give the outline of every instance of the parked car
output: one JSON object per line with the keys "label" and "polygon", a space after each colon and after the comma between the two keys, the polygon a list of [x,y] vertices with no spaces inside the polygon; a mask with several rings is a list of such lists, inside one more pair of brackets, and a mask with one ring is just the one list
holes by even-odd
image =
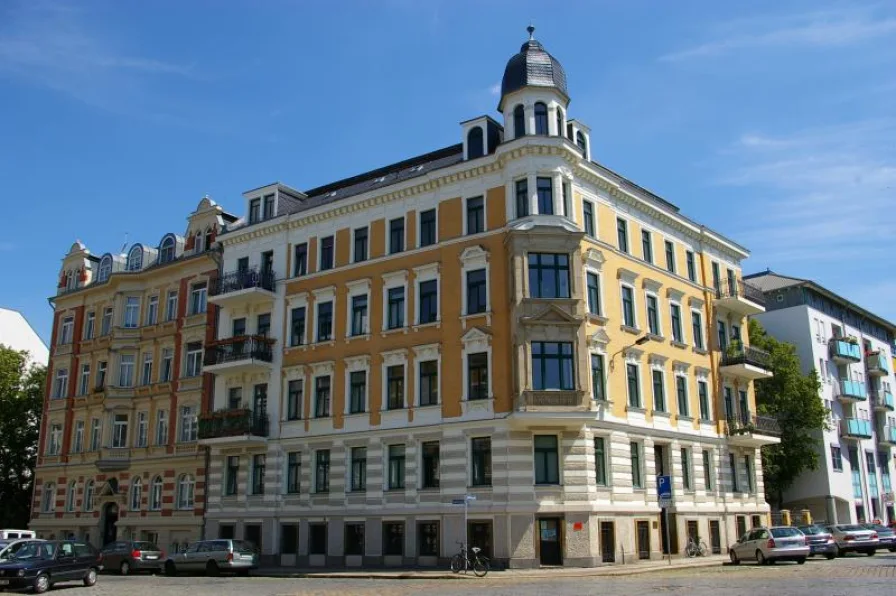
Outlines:
{"label": "parked car", "polygon": [[795,561],[799,564],[804,564],[810,553],[808,538],[796,527],[788,526],[778,526],[769,528],[763,527],[754,528],[748,532],[729,548],[729,556],[732,563],[736,565],[745,560],[755,560],[761,565],[772,563],[785,560]]}
{"label": "parked car", "polygon": [[45,592],[53,585],[64,582],[79,581],[89,587],[96,584],[98,573],[102,568],[102,555],[89,544],[78,541],[33,541],[23,546],[7,561],[0,564],[0,589],[23,589],[30,588],[39,594]]}
{"label": "parked car", "polygon": [[104,569],[116,571],[123,575],[144,571],[161,571],[166,554],[152,542],[142,541],[116,541],[105,546],[102,550],[104,565]]}
{"label": "parked car", "polygon": [[867,524],[861,524],[864,528],[875,531],[878,535],[879,543],[881,549],[885,548],[892,552],[896,552],[896,530],[892,529],[881,524],[869,523]]}
{"label": "parked car", "polygon": [[873,556],[880,545],[880,542],[876,531],[868,529],[861,525],[855,524],[838,524],[825,527],[832,534],[837,546],[837,557],[842,556],[849,552],[859,552],[864,553],[869,556]]}
{"label": "parked car", "polygon": [[32,539],[36,538],[36,534],[34,531],[26,530],[4,529],[0,529],[0,540],[21,539],[29,538]]}
{"label": "parked car", "polygon": [[242,576],[247,576],[252,569],[258,569],[258,554],[253,544],[244,540],[222,539],[198,541],[189,545],[185,551],[167,556],[164,566],[165,573],[172,576],[182,571],[205,571],[206,575],[215,576],[222,572],[232,572]]}
{"label": "parked car", "polygon": [[810,556],[819,555],[823,555],[828,559],[832,559],[836,557],[836,543],[831,533],[827,531],[824,527],[816,525],[798,526],[798,529],[808,538],[810,550]]}

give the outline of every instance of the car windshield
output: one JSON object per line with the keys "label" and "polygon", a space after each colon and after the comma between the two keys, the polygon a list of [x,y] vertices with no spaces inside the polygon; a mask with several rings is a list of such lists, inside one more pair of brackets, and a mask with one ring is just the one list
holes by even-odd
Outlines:
{"label": "car windshield", "polygon": [[823,533],[820,527],[814,526],[802,526],[798,529],[807,535],[815,535]]}
{"label": "car windshield", "polygon": [[782,527],[780,528],[772,528],[770,531],[773,537],[778,538],[789,537],[793,537],[802,536],[801,532],[797,528],[787,527]]}
{"label": "car windshield", "polygon": [[858,524],[849,524],[847,525],[843,525],[837,526],[837,529],[841,531],[851,532],[856,531],[863,531],[868,529]]}
{"label": "car windshield", "polygon": [[18,560],[50,559],[54,556],[56,548],[55,544],[44,542],[35,542],[26,544],[17,551],[13,557]]}
{"label": "car windshield", "polygon": [[154,543],[148,542],[134,542],[133,545],[134,549],[144,551],[158,551],[159,549]]}

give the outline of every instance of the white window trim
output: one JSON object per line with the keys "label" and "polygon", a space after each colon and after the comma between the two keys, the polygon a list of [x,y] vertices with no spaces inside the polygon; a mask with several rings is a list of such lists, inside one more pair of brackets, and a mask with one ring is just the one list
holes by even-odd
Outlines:
{"label": "white window trim", "polygon": [[[684,318],[684,309],[680,301],[676,299],[668,299],[669,307],[670,324],[669,335],[670,341],[685,345],[687,344],[687,335]],[[674,328],[672,316],[673,307],[678,306],[679,317],[680,337],[677,341],[674,336]]]}
{"label": "white window trim", "polygon": [[695,387],[696,389],[698,412],[697,418],[702,419],[700,415],[699,390],[699,382],[705,382],[707,389],[708,416],[706,420],[711,421],[715,420],[714,413],[714,403],[711,386],[709,379],[710,372],[707,368],[697,367],[696,372]]}
{"label": "white window trim", "polygon": [[[580,228],[586,236],[592,240],[596,240],[598,237],[598,229],[597,220],[598,218],[597,201],[593,199],[583,197],[582,201],[583,205],[582,210],[582,220]],[[589,236],[586,230],[585,221],[585,213],[584,204],[586,203],[590,204],[592,212],[593,236]],[[574,196],[570,200],[573,207],[573,212],[575,212],[575,205]],[[569,192],[573,194],[573,187],[571,182]],[[574,220],[573,216],[567,216],[569,219]]]}
{"label": "white window trim", "polygon": [[83,339],[88,340],[93,339],[96,334],[96,311],[91,311],[86,314],[83,333]]}
{"label": "white window trim", "polygon": [[[414,397],[414,407],[421,408],[441,406],[442,402],[442,378],[441,355],[441,348],[440,344],[427,344],[413,347],[414,357],[413,364],[414,370],[416,395]],[[421,405],[420,401],[420,388],[421,386],[420,363],[430,361],[436,361],[437,365],[437,400],[436,404]]]}
{"label": "white window trim", "polygon": [[[475,245],[467,248],[460,254],[462,282],[461,311],[462,328],[466,328],[467,317],[487,316],[487,325],[491,325],[491,319],[492,311],[491,300],[490,257],[490,253],[481,246]],[[486,279],[486,311],[479,313],[468,314],[467,273],[484,268]]]}
{"label": "white window trim", "polygon": [[[416,230],[415,246],[419,249],[428,248],[437,245],[439,242],[439,220],[438,205],[435,206],[418,209],[416,219],[417,223]],[[422,212],[432,210],[435,214],[435,236],[433,244],[422,246]]]}
{"label": "white window trim", "polygon": [[[412,248],[407,246],[407,217],[404,212],[393,217],[387,217],[385,221],[386,229],[385,256],[391,256],[400,254],[408,251]],[[391,239],[391,227],[392,221],[402,220],[402,246],[400,250],[392,252]]]}
{"label": "white window trim", "polygon": [[[136,418],[136,431],[134,434],[134,446],[138,448],[148,447],[149,420],[147,411],[138,411]],[[141,431],[144,434],[141,441]]]}
{"label": "white window trim", "polygon": [[66,495],[65,508],[65,512],[76,512],[77,482],[73,480],[69,482],[67,489]]}
{"label": "white window trim", "polygon": [[468,229],[468,200],[471,199],[481,197],[483,200],[483,232],[477,232],[477,234],[483,234],[489,231],[488,222],[488,203],[487,190],[483,189],[481,193],[470,193],[462,198],[462,220],[463,236],[471,235]]}
{"label": "white window trim", "polygon": [[[440,276],[440,266],[438,262],[412,268],[415,278],[415,317],[414,326],[427,325],[434,325],[438,327],[442,321],[441,314],[441,310],[442,286]],[[421,322],[421,294],[420,287],[423,282],[436,280],[436,320],[425,323]]]}
{"label": "white window trim", "polygon": [[[401,329],[407,330],[409,322],[408,319],[408,304],[409,300],[408,289],[408,274],[406,269],[382,275],[383,286],[382,291],[382,301],[383,305],[382,318],[382,331],[384,334],[388,332],[394,332]],[[404,326],[393,329],[388,328],[388,319],[389,307],[388,298],[389,290],[398,287],[404,287],[404,303],[403,318]]]}
{"label": "white window trim", "polygon": [[87,395],[90,391],[90,370],[91,366],[89,362],[82,364],[79,376],[79,386],[78,393],[82,396]]}
{"label": "white window trim", "polygon": [[[666,358],[658,355],[652,355],[649,360],[650,380],[650,390],[654,412],[660,412],[667,415],[671,413],[669,406],[669,399],[670,395],[668,391],[667,378],[665,367]],[[656,407],[656,396],[654,391],[653,376],[654,371],[661,372],[664,399],[665,403],[665,410],[659,410]],[[642,388],[642,399],[644,392]]]}
{"label": "white window trim", "polygon": [[[381,412],[403,412],[411,407],[408,400],[408,353],[407,349],[399,349],[381,353],[382,362],[381,367],[381,393],[382,397]],[[404,366],[404,380],[402,388],[403,392],[403,408],[399,409],[388,409],[388,378],[387,371],[390,366]]]}
{"label": "white window trim", "polygon": [[[631,349],[626,351],[624,362],[625,369],[623,378],[625,386],[625,391],[626,407],[631,408],[644,409],[645,405],[644,392],[645,394],[645,387],[643,382],[642,367],[640,360],[642,353],[640,350]],[[630,364],[636,366],[639,392],[639,402],[637,406],[632,406],[629,391],[627,375],[627,366]]]}
{"label": "white window trim", "polygon": [[707,350],[707,344],[705,318],[700,310],[695,308],[691,308],[691,333],[693,336],[693,331],[694,313],[698,314],[700,322],[700,336],[701,344],[698,345],[696,337],[692,337],[692,341],[693,347],[699,350]]}
{"label": "white window trim", "polygon": [[[462,389],[461,402],[467,402],[471,401],[467,393],[469,386],[469,376],[468,355],[485,352],[487,354],[488,376],[488,388],[489,392],[484,401],[494,400],[493,367],[493,360],[492,353],[491,336],[484,333],[475,328],[473,328],[464,335],[461,339],[463,345],[462,350]],[[473,400],[474,402],[484,400]],[[529,385],[531,388],[531,380]]]}
{"label": "white window trim", "polygon": [[[347,416],[367,416],[370,412],[370,355],[362,355],[344,359],[344,388],[345,386],[344,413]],[[351,399],[351,387],[350,380],[352,372],[365,372],[365,384],[364,407],[363,411],[359,413],[350,413]],[[350,455],[350,449],[347,450]]]}
{"label": "white window trim", "polygon": [[[295,348],[309,345],[310,339],[311,328],[316,326],[316,309],[313,314],[309,307],[308,292],[303,292],[287,298],[286,312],[285,315],[287,320],[286,349]],[[297,308],[305,307],[305,327],[301,344],[294,346],[291,344],[292,332],[292,311]]]}
{"label": "white window trim", "polygon": [[[126,296],[124,299],[124,307],[122,311],[122,327],[130,329],[139,327],[140,321],[140,311],[141,301],[139,297],[135,296]],[[129,313],[132,299],[134,301],[133,305],[135,306],[135,314],[133,318],[133,325],[129,325]]]}
{"label": "white window trim", "polygon": [[[158,323],[160,297],[156,294],[149,297],[147,304],[146,318],[145,325],[149,326]],[[153,306],[155,311],[154,313],[153,312]],[[155,314],[153,316],[149,315]]]}
{"label": "white window trim", "polygon": [[[614,486],[613,479],[613,475],[612,454],[613,446],[611,434],[604,434],[600,432],[596,432],[592,436],[590,443],[591,447],[591,455],[590,459],[592,460],[591,473],[593,476],[595,484],[598,490],[609,490]],[[594,439],[602,438],[604,442],[604,465],[606,480],[606,484],[597,484],[596,459],[594,445]]]}
{"label": "white window trim", "polygon": [[[674,374],[675,382],[675,400],[676,414],[679,419],[684,418],[693,418],[690,387],[689,384],[689,377],[686,373],[679,370],[676,370]],[[678,378],[684,379],[685,400],[688,410],[686,413],[681,413],[678,401]]]}
{"label": "white window trim", "polygon": [[[315,343],[329,343],[335,341],[336,319],[338,315],[336,309],[336,291],[335,286],[330,286],[316,289],[312,291],[314,307],[313,319],[314,331],[313,337]],[[319,327],[318,323],[319,313],[319,305],[327,302],[331,302],[332,308],[330,339],[322,341],[319,336]],[[306,308],[306,334],[308,325],[308,312]]]}
{"label": "white window trim", "polygon": [[[606,312],[603,276],[600,269],[585,265],[583,274],[582,286],[584,290],[585,307],[587,314],[591,317],[606,318]],[[588,302],[588,274],[594,275],[597,279],[598,301],[598,312],[593,314],[590,310],[590,305]]]}
{"label": "white window trim", "polygon": [[[657,314],[657,326],[656,335],[659,337],[664,337],[663,331],[662,310],[662,302],[659,297],[654,291],[646,290],[644,293],[645,322],[647,326],[646,331],[648,333],[653,333],[649,328],[649,319],[647,316],[647,310],[648,306],[647,301],[647,297],[652,297],[656,300]],[[637,322],[637,315],[636,320]]]}
{"label": "white window trim", "polygon": [[[370,329],[372,304],[371,295],[371,278],[364,278],[346,283],[347,293],[347,299],[345,336],[348,340],[370,336]],[[353,299],[358,296],[366,296],[367,300],[367,318],[366,325],[359,335],[352,335],[353,309]]]}
{"label": "white window trim", "polygon": [[625,320],[625,312],[623,296],[623,288],[628,288],[631,290],[632,296],[633,325],[629,327],[640,331],[637,301],[637,292],[635,287],[632,283],[624,282],[620,282],[619,299],[620,297],[620,321],[623,326],[629,326]]}

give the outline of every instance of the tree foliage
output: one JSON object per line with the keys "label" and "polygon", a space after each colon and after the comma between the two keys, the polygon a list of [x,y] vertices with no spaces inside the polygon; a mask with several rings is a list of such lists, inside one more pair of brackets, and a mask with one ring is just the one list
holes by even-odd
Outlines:
{"label": "tree foliage", "polygon": [[782,433],[781,444],[767,446],[762,449],[762,459],[767,502],[779,507],[782,503],[784,493],[802,472],[816,469],[819,464],[819,450],[822,443],[820,431],[827,427],[828,413],[820,398],[820,382],[814,367],[808,374],[804,374],[794,344],[779,341],[766,333],[759,321],[751,320],[749,326],[749,336],[751,345],[766,351],[770,354],[769,367],[774,377],[755,382],[757,409],[759,413],[778,417]]}
{"label": "tree foliage", "polygon": [[29,366],[27,352],[19,352],[0,344],[0,528],[26,528],[29,520],[40,426],[40,418],[44,394],[46,368],[42,366]]}

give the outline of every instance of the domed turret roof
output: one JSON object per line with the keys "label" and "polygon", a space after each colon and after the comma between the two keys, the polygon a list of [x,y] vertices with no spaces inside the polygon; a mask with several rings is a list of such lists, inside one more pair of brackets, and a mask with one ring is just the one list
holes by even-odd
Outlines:
{"label": "domed turret roof", "polygon": [[528,26],[530,38],[522,45],[519,53],[510,58],[504,72],[501,91],[502,97],[501,101],[503,105],[503,98],[508,94],[528,86],[545,87],[554,87],[564,95],[568,96],[565,71],[559,61],[549,54],[544,48],[541,43],[534,39],[534,27]]}

